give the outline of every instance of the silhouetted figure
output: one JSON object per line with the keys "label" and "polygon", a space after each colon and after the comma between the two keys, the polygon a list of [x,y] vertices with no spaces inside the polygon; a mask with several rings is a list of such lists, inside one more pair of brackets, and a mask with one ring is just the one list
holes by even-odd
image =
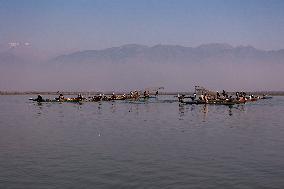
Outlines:
{"label": "silhouetted figure", "polygon": [[217,92],[216,95],[218,100],[220,98],[220,94],[217,90]]}
{"label": "silhouetted figure", "polygon": [[83,96],[79,93],[77,97],[78,100],[83,100]]}
{"label": "silhouetted figure", "polygon": [[34,100],[38,102],[43,102],[44,101],[41,95],[38,95],[36,99]]}

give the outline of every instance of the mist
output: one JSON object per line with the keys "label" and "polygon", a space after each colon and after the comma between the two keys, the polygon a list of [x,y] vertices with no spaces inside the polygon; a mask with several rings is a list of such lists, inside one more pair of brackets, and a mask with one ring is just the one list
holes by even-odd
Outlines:
{"label": "mist", "polygon": [[284,86],[281,84],[284,79],[283,71],[284,65],[278,64],[250,64],[242,65],[226,63],[204,64],[195,64],[191,65],[181,64],[159,64],[125,63],[113,64],[109,63],[107,64],[87,64],[67,65],[40,65],[36,64],[28,65],[1,65],[0,74],[0,89],[8,91],[127,91],[152,87],[159,87],[163,86],[167,92],[182,91],[193,91],[195,85],[200,85],[213,90],[219,90],[224,89],[230,91],[243,90],[250,91],[273,90],[284,90]]}

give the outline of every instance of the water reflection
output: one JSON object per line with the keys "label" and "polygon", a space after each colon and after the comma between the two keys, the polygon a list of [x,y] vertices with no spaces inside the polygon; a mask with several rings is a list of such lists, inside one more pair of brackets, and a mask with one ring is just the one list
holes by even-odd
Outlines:
{"label": "water reflection", "polygon": [[133,112],[137,115],[139,115],[139,104],[134,103],[133,102],[130,106],[129,112]]}
{"label": "water reflection", "polygon": [[246,106],[243,104],[239,105],[235,108],[243,112],[246,112]]}
{"label": "water reflection", "polygon": [[115,113],[116,111],[116,103],[113,101],[111,105],[111,109],[110,107],[111,110],[111,113]]}
{"label": "water reflection", "polygon": [[[224,113],[232,117],[236,112],[246,112],[246,105],[222,106],[204,104],[202,105],[196,105],[178,104],[178,118],[181,120],[185,119],[189,111],[191,116],[202,116],[199,118],[203,121],[207,121],[209,112],[216,113],[220,115]],[[65,103],[45,103],[35,102],[34,105],[37,116],[41,116],[45,111],[49,111],[52,106],[57,110],[57,115],[60,117],[64,117],[64,112],[65,106],[70,105]],[[159,111],[159,106],[153,106],[153,103],[127,103],[127,107],[126,112],[132,112],[137,115],[141,115],[144,111],[148,113]],[[98,102],[94,104],[97,109],[94,113],[100,115],[109,112],[114,114],[118,113],[117,108],[120,103],[112,101],[113,102]],[[84,103],[79,103],[73,104],[72,102],[71,107],[75,108],[82,113]],[[107,112],[102,112],[106,104],[109,108],[105,109]],[[138,112],[142,110],[142,112]]]}
{"label": "water reflection", "polygon": [[100,116],[102,113],[102,103],[100,101],[98,104],[98,108],[97,112]]}
{"label": "water reflection", "polygon": [[202,115],[202,120],[205,121],[208,119],[208,113],[212,111],[212,112],[216,112],[219,114],[223,114],[224,110],[228,114],[226,115],[233,116],[236,111],[241,112],[245,112],[246,110],[244,105],[232,106],[220,106],[204,104],[202,105],[193,105],[179,104],[178,108],[178,112],[179,118],[181,121],[185,117],[189,109],[190,111],[192,116],[196,116],[196,114]]}
{"label": "water reflection", "polygon": [[42,115],[43,111],[43,104],[41,102],[37,102],[35,103],[36,109],[36,117],[40,117]]}
{"label": "water reflection", "polygon": [[181,104],[179,104],[179,109],[178,107],[180,120],[182,120],[183,115],[184,117],[185,111],[185,105]]}
{"label": "water reflection", "polygon": [[229,116],[232,116],[233,115],[232,110],[233,106],[230,105],[229,108],[228,113],[229,111]]}
{"label": "water reflection", "polygon": [[204,104],[202,109],[203,117],[203,121],[207,121],[206,120],[208,113],[208,105],[206,104]]}

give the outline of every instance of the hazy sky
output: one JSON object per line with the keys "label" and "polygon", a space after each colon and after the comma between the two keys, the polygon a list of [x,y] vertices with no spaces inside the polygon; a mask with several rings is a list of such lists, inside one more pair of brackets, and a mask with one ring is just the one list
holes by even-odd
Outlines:
{"label": "hazy sky", "polygon": [[284,0],[177,0],[79,0],[0,0],[0,44],[16,41],[25,42],[30,42],[36,49],[57,51],[68,50],[99,49],[131,43],[135,43],[147,45],[164,44],[177,44],[187,46],[196,46],[205,43],[219,42],[224,43],[228,43],[235,46],[240,45],[251,45],[261,49],[279,49],[284,48]]}

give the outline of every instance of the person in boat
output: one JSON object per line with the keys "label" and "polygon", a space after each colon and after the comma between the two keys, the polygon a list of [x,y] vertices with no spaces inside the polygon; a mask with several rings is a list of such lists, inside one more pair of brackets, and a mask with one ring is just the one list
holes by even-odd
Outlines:
{"label": "person in boat", "polygon": [[188,97],[193,101],[195,100],[193,96]]}
{"label": "person in boat", "polygon": [[217,90],[216,97],[217,95],[217,99],[220,99],[220,94]]}
{"label": "person in boat", "polygon": [[111,98],[113,100],[115,100],[117,97],[113,92]]}
{"label": "person in boat", "polygon": [[102,94],[102,100],[107,101],[108,99],[108,97],[106,95]]}
{"label": "person in boat", "polygon": [[228,98],[228,94],[224,89],[222,92],[222,96],[225,98]]}
{"label": "person in boat", "polygon": [[144,98],[148,98],[150,95],[149,96],[149,91],[144,91],[144,95],[143,93],[144,97]]}
{"label": "person in boat", "polygon": [[82,97],[81,93],[79,93],[76,99],[80,101],[83,100],[83,95]]}
{"label": "person in boat", "polygon": [[57,100],[62,101],[64,101],[65,97],[64,98],[63,94],[60,94],[58,98],[57,99]]}
{"label": "person in boat", "polygon": [[222,92],[222,96],[225,97],[226,95],[226,93],[224,89]]}
{"label": "person in boat", "polygon": [[35,101],[39,102],[43,102],[44,101],[41,95],[39,93],[37,97],[35,100]]}
{"label": "person in boat", "polygon": [[183,93],[182,95],[178,94],[177,97],[178,97],[178,101],[182,103],[185,102],[182,100],[186,97],[185,96]]}
{"label": "person in boat", "polygon": [[206,103],[208,103],[208,95],[205,93],[203,98]]}
{"label": "person in boat", "polygon": [[239,92],[236,92],[236,100],[239,100],[240,99],[240,95]]}
{"label": "person in boat", "polygon": [[143,91],[145,92],[143,93],[145,98],[147,95],[147,91]]}
{"label": "person in boat", "polygon": [[202,93],[199,98],[199,100],[204,101],[204,95]]}
{"label": "person in boat", "polygon": [[96,101],[98,101],[102,100],[102,94],[98,94],[100,95],[96,97]]}
{"label": "person in boat", "polygon": [[134,98],[137,99],[141,96],[140,95],[138,91],[134,91]]}
{"label": "person in boat", "polygon": [[158,96],[159,92],[157,91],[156,90],[155,96]]}
{"label": "person in boat", "polygon": [[100,99],[100,97],[98,96],[93,96],[91,100],[95,102],[99,101]]}
{"label": "person in boat", "polygon": [[194,99],[196,99],[197,95],[195,92],[193,95]]}

